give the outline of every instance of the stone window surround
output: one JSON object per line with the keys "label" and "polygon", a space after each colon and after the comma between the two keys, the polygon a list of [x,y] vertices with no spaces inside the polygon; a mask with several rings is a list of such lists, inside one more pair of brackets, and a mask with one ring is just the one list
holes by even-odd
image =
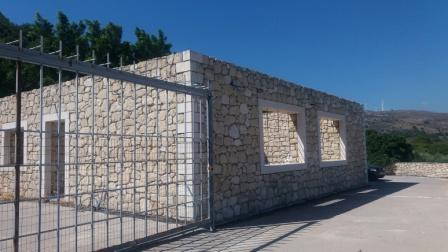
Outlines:
{"label": "stone window surround", "polygon": [[[5,134],[6,132],[2,130],[8,130],[15,129],[16,127],[16,122],[9,122],[11,123],[6,123],[2,125],[0,135],[1,138],[4,146],[1,146],[0,151],[0,165],[7,165],[9,164],[5,164],[5,159],[4,161],[5,155],[5,147],[6,149],[5,142]],[[22,119],[21,124],[21,128],[25,131],[23,135],[23,164],[27,164],[27,139],[28,133],[26,132],[27,130],[27,121]],[[2,171],[14,171],[14,167],[5,167],[0,169],[2,169]]]}
{"label": "stone window surround", "polygon": [[[43,114],[43,120],[42,125],[44,133],[43,132],[43,137],[42,146],[43,144],[42,153],[42,164],[43,168],[42,177],[42,197],[46,197],[49,193],[49,189],[50,185],[48,185],[47,177],[49,172],[48,167],[46,167],[47,160],[46,157],[47,146],[46,145],[46,123],[49,122],[58,121],[58,112],[53,114]],[[66,132],[65,137],[65,159],[64,163],[69,163],[70,161],[69,157],[70,143],[70,135],[67,134],[70,128],[70,120],[68,112],[61,112],[61,121],[64,121],[65,125],[64,131]],[[64,173],[64,179],[65,183],[64,188],[65,192],[69,191],[69,165],[64,165],[65,172]]]}
{"label": "stone window surround", "polygon": [[[304,108],[298,106],[270,101],[261,99],[258,99],[259,132],[259,148],[260,158],[261,174],[271,174],[275,173],[302,170],[306,168],[306,152],[305,148],[306,144],[306,131],[305,112]],[[269,110],[282,111],[297,114],[297,128],[299,149],[302,153],[303,161],[302,163],[280,164],[270,165],[266,165],[264,160],[264,146],[263,123],[263,111]]]}
{"label": "stone window surround", "polygon": [[[325,167],[336,167],[340,166],[345,165],[347,164],[346,151],[346,120],[344,115],[328,112],[318,111],[318,118],[317,123],[318,131],[319,155],[320,163],[320,167],[324,168]],[[321,149],[321,143],[320,139],[321,135],[320,128],[320,122],[322,118],[328,119],[335,120],[339,121],[340,125],[340,130],[339,128],[340,133],[341,149],[341,159],[339,160],[332,160],[324,161],[322,160]]]}

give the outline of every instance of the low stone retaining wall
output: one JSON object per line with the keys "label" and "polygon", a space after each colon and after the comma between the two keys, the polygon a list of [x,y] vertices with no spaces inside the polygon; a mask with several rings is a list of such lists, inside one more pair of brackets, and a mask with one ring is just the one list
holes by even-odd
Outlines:
{"label": "low stone retaining wall", "polygon": [[448,178],[448,163],[441,163],[419,162],[404,162],[402,163],[397,163],[390,167],[386,168],[386,173],[389,175],[414,176],[429,177],[443,177]]}

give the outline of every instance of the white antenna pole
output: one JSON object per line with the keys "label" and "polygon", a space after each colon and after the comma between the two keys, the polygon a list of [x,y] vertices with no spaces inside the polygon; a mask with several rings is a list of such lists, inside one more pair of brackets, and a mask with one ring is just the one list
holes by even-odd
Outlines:
{"label": "white antenna pole", "polygon": [[384,100],[381,100],[381,111],[384,111]]}

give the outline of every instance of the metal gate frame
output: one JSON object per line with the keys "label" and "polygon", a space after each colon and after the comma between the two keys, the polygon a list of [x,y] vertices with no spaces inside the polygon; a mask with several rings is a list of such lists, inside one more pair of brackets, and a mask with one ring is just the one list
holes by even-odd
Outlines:
{"label": "metal gate frame", "polygon": [[[126,82],[163,90],[170,91],[182,94],[206,98],[207,133],[206,131],[207,157],[208,162],[207,169],[207,199],[208,203],[207,218],[199,222],[182,226],[154,235],[148,236],[146,231],[146,237],[128,242],[122,242],[113,248],[121,250],[129,248],[137,244],[151,243],[167,236],[202,227],[214,230],[213,197],[213,151],[212,98],[211,93],[207,88],[196,86],[189,86],[148,77],[116,69],[110,68],[109,55],[106,64],[96,64],[94,52],[91,59],[84,61],[79,60],[78,46],[73,56],[63,57],[62,52],[62,42],[59,43],[59,50],[51,53],[44,53],[43,39],[41,36],[39,45],[29,49],[22,47],[22,31],[20,31],[19,39],[5,44],[0,44],[0,58],[16,61],[16,91],[15,98],[16,104],[15,141],[15,162],[14,166],[15,178],[14,209],[14,221],[13,248],[15,252],[19,251],[20,227],[20,175],[22,164],[21,157],[23,157],[22,149],[20,145],[23,130],[21,130],[22,85],[22,63],[28,63],[40,66],[39,90],[40,96],[40,130],[36,132],[40,134],[39,167],[40,176],[39,187],[39,223],[37,235],[37,251],[41,250],[40,242],[41,236],[41,206],[43,197],[40,191],[42,187],[42,130],[43,102],[42,94],[43,86],[43,67],[56,69],[58,73],[59,96],[57,130],[58,142],[57,169],[60,169],[61,161],[59,157],[60,148],[59,143],[61,116],[61,79],[62,71],[75,73],[76,84],[78,87],[79,74],[92,76],[92,93],[94,98],[95,76]],[[60,196],[58,191],[57,198],[58,207],[57,234],[57,251],[60,251],[60,232],[59,200]],[[77,121],[79,112],[78,103],[78,88],[76,88],[76,107]],[[95,113],[95,105],[92,105],[92,113]],[[77,125],[76,133],[78,138],[79,130]],[[94,244],[92,240],[92,250],[94,250]],[[94,227],[92,223],[92,237]],[[135,237],[135,225],[134,227],[134,239]],[[123,230],[120,230],[122,238]],[[112,249],[109,247],[101,249]],[[110,108],[108,104],[108,113]],[[75,222],[75,231],[77,227]]]}

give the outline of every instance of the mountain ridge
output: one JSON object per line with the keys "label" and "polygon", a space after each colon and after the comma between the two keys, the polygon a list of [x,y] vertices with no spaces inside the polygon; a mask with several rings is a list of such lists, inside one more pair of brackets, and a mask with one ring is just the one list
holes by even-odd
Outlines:
{"label": "mountain ridge", "polygon": [[386,111],[366,111],[366,127],[380,132],[409,131],[421,131],[430,134],[448,134],[448,113],[414,110],[390,110]]}

